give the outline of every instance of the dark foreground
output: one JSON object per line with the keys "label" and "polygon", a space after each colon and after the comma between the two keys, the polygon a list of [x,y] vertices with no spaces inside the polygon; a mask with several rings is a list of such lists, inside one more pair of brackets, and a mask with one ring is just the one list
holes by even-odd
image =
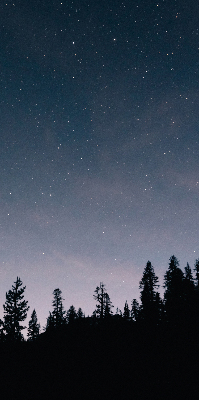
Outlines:
{"label": "dark foreground", "polygon": [[41,334],[36,343],[24,342],[16,344],[2,343],[0,347],[1,355],[1,391],[0,398],[9,400],[20,399],[118,399],[189,399],[198,399],[199,387],[199,333],[196,327],[168,329],[168,327],[162,327],[154,329],[137,326],[128,322],[121,325],[116,324],[96,326],[77,326],[65,327],[63,331]]}

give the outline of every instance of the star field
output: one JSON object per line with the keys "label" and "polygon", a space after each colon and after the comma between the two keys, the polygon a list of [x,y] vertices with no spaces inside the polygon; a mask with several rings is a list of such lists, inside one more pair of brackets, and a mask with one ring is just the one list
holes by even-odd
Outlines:
{"label": "star field", "polygon": [[43,327],[51,307],[53,289],[58,287],[62,290],[66,310],[72,305],[90,315],[96,306],[92,296],[100,280],[104,282],[114,306],[123,309],[125,300],[139,299],[139,281],[147,261],[151,261],[161,284],[172,253],[180,260],[180,266],[183,270],[187,261],[193,269],[195,259],[199,257],[198,234],[199,200],[199,119],[198,112],[199,50],[198,5],[194,2],[163,0],[159,2],[105,1],[30,1],[26,3],[19,1],[1,1],[0,12],[1,27],[0,112],[0,156],[1,178],[0,192],[1,238],[1,256],[0,303],[5,303],[5,295],[18,275],[27,287],[26,292],[31,311],[35,308],[40,322]]}

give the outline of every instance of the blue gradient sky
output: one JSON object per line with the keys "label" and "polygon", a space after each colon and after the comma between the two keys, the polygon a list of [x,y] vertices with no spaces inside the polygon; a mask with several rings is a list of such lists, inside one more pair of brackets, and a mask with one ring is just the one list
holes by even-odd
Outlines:
{"label": "blue gradient sky", "polygon": [[175,1],[148,2],[116,1],[51,1],[30,1],[26,4],[20,0],[13,2],[2,2],[0,8],[1,29],[0,154],[1,179],[0,186],[1,249],[0,258],[0,304],[5,303],[5,294],[19,275],[26,287],[25,296],[30,306],[28,318],[35,307],[40,324],[44,326],[51,307],[53,290],[59,287],[62,291],[66,311],[72,304],[77,308],[81,306],[85,313],[91,315],[95,307],[93,293],[100,280],[104,282],[114,306],[123,309],[126,299],[130,305],[133,298],[139,299],[139,284],[146,262],[150,259],[162,286],[170,255],[175,254],[183,271],[188,260],[192,269],[199,255],[198,232],[199,202],[199,120],[198,69],[199,31],[197,26],[199,7],[195,2]]}

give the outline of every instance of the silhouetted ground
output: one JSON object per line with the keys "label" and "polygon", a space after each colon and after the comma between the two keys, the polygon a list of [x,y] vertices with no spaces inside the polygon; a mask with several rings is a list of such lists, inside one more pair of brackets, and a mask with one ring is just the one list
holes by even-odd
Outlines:
{"label": "silhouetted ground", "polygon": [[61,331],[42,334],[36,343],[25,342],[13,345],[6,343],[1,343],[1,392],[0,396],[1,400],[24,399],[95,399],[171,399],[198,399],[199,382],[198,378],[199,362],[199,354],[198,333],[196,328],[178,328],[172,330],[167,327],[162,327],[155,330],[123,322],[94,326],[81,325],[67,326]]}

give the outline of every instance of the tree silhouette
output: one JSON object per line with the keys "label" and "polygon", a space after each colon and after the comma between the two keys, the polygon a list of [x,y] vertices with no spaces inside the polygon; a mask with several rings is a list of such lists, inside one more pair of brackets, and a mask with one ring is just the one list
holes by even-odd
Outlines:
{"label": "tree silhouette", "polygon": [[85,316],[81,308],[79,308],[77,312],[77,319],[81,319],[85,318]]}
{"label": "tree silhouette", "polygon": [[73,323],[77,317],[77,314],[74,306],[73,305],[71,306],[70,307],[66,314],[66,319],[69,324]]}
{"label": "tree silhouette", "polygon": [[174,326],[181,321],[182,321],[183,315],[184,290],[184,285],[183,283],[184,275],[182,271],[179,267],[179,262],[174,255],[170,257],[169,267],[164,276],[164,283],[165,291],[164,295],[166,315],[167,321],[171,322]]}
{"label": "tree silhouette", "polygon": [[48,330],[52,330],[55,326],[55,320],[51,312],[49,312],[49,317],[48,315],[47,320],[46,327],[44,329]]}
{"label": "tree silhouette", "polygon": [[115,312],[114,319],[117,320],[121,320],[123,318],[123,314],[121,310],[117,307]]}
{"label": "tree silhouette", "polygon": [[28,339],[29,341],[33,341],[39,336],[40,326],[40,325],[37,320],[37,315],[35,309],[34,309],[31,315],[31,318],[29,322],[28,333],[27,332]]}
{"label": "tree silhouette", "polygon": [[121,317],[122,317],[122,312],[117,306],[116,310],[115,315],[117,315]]}
{"label": "tree silhouette", "polygon": [[129,307],[127,301],[128,300],[126,300],[124,308],[123,317],[123,318],[127,320],[127,318],[128,320],[130,316],[130,312]]}
{"label": "tree silhouette", "polygon": [[198,288],[199,290],[199,259],[196,259],[195,264],[194,272],[195,270],[196,272],[196,279],[195,277],[196,283],[196,288]]}
{"label": "tree silhouette", "polygon": [[102,319],[111,315],[112,314],[111,309],[113,307],[108,294],[106,291],[105,286],[102,282],[100,282],[100,286],[96,288],[93,296],[96,301],[97,301],[96,310],[96,315],[98,315],[100,319]]}
{"label": "tree silhouette", "polygon": [[157,298],[155,289],[159,287],[158,281],[158,277],[155,274],[154,269],[150,261],[148,261],[144,270],[142,279],[141,280],[139,286],[140,290],[142,288],[140,297],[141,301],[141,312],[142,318],[145,322],[150,323],[157,323],[158,321],[157,306],[156,300]]}
{"label": "tree silhouette", "polygon": [[189,298],[193,295],[195,287],[194,284],[194,280],[193,278],[191,269],[188,263],[187,264],[185,268],[184,279],[184,292],[185,300],[188,301],[189,301]]}
{"label": "tree silhouette", "polygon": [[196,259],[194,267],[194,271],[196,272],[195,279],[195,293],[194,300],[195,302],[194,306],[195,312],[195,320],[196,324],[198,323],[199,307],[199,259]]}
{"label": "tree silhouette", "polygon": [[12,286],[12,290],[6,291],[6,301],[3,306],[4,310],[4,329],[9,340],[22,340],[23,338],[21,331],[27,327],[21,326],[20,323],[26,319],[29,306],[27,306],[28,302],[24,300],[24,293],[26,286],[22,287],[23,283],[18,276],[17,279]]}
{"label": "tree silhouette", "polygon": [[104,317],[107,318],[111,316],[112,314],[111,308],[113,307],[112,304],[112,303],[108,294],[109,293],[105,293],[104,296],[105,300],[105,304]]}
{"label": "tree silhouette", "polygon": [[131,305],[132,305],[131,312],[131,317],[133,320],[134,321],[138,321],[140,316],[140,307],[138,301],[135,299],[133,299]]}
{"label": "tree silhouette", "polygon": [[64,318],[65,313],[63,305],[63,302],[62,291],[58,288],[54,290],[53,293],[54,298],[52,303],[53,307],[52,315],[54,322],[54,327],[57,327],[64,324],[65,322],[65,316]]}

